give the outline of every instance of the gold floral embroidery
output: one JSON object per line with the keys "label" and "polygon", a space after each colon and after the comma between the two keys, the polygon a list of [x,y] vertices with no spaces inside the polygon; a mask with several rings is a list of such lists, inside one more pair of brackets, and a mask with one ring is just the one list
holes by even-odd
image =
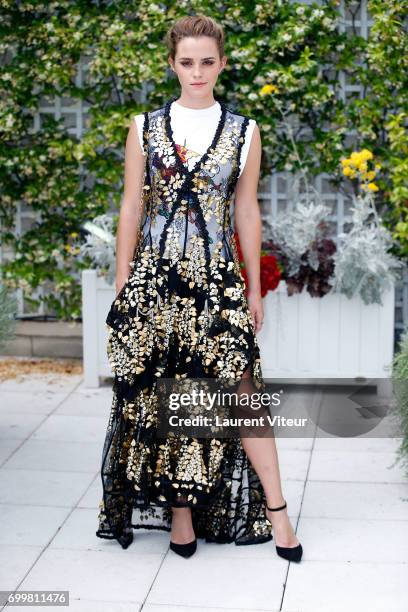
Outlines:
{"label": "gold floral embroidery", "polygon": [[146,213],[141,230],[141,241],[133,259],[131,274],[110,309],[106,319],[108,334],[107,350],[110,365],[114,375],[113,398],[104,445],[102,467],[103,498],[99,506],[99,537],[115,538],[126,548],[132,539],[132,526],[171,530],[171,506],[188,504],[193,508],[195,534],[210,541],[224,542],[236,540],[243,530],[264,540],[270,532],[264,520],[263,491],[258,478],[247,458],[239,439],[210,437],[201,439],[169,434],[163,439],[156,434],[161,403],[157,383],[162,376],[180,381],[195,378],[239,381],[247,367],[258,390],[264,389],[259,349],[244,290],[230,216],[243,139],[248,119],[227,109],[223,103],[220,120],[212,142],[205,154],[189,170],[172,138],[169,104],[149,113],[143,131],[148,163]]}

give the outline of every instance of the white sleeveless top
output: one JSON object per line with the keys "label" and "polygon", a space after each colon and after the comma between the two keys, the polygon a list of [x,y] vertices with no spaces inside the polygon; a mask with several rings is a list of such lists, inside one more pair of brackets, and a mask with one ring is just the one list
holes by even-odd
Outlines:
{"label": "white sleeveless top", "polygon": [[[189,170],[193,168],[198,159],[204,154],[212,142],[221,114],[221,107],[218,101],[209,107],[202,109],[195,109],[183,106],[176,101],[173,101],[170,107],[170,116],[173,133],[174,142],[181,147],[185,147],[184,153]],[[240,167],[239,177],[245,166],[253,131],[256,123],[254,119],[250,119],[246,131],[245,139],[241,150]],[[143,128],[144,114],[139,114],[134,117],[137,127],[141,149],[143,150]]]}

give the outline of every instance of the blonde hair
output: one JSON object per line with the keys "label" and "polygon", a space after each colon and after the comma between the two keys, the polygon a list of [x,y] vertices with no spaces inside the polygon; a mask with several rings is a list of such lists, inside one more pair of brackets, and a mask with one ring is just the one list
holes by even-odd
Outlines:
{"label": "blonde hair", "polygon": [[200,14],[196,15],[183,17],[177,20],[166,34],[165,38],[165,42],[168,48],[170,56],[174,62],[178,42],[185,37],[190,37],[207,36],[215,39],[221,59],[224,54],[224,32],[222,26],[217,23],[213,18]]}

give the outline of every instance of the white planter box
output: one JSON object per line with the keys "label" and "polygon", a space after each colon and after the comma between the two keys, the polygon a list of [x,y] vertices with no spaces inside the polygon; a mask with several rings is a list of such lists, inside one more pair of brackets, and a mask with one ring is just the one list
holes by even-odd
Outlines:
{"label": "white planter box", "polygon": [[106,350],[107,346],[108,330],[105,320],[111,305],[115,297],[115,289],[113,285],[109,285],[103,277],[97,275],[97,271],[92,269],[82,270],[82,307],[83,329],[83,354],[84,384],[88,387],[99,387],[99,376],[112,376]]}
{"label": "white planter box", "polygon": [[[277,290],[268,293],[264,300],[265,318],[263,328],[257,335],[261,351],[263,374],[265,378],[289,378],[294,379],[317,378],[388,378],[393,355],[394,317],[394,288],[383,295],[383,305],[365,305],[359,297],[349,300],[345,295],[329,294],[321,298],[311,298],[306,291],[291,297],[287,296],[285,283],[281,282]],[[98,387],[100,376],[112,376],[106,352],[107,338],[107,328],[105,320],[115,296],[114,286],[108,285],[104,278],[98,276],[96,270],[83,270],[82,275],[83,349],[84,369],[84,384],[89,387]]]}
{"label": "white planter box", "polygon": [[390,374],[390,369],[393,355],[395,287],[382,295],[383,305],[375,304],[365,305],[360,297],[348,298],[340,293],[330,293],[321,298],[313,298],[304,290],[299,294],[288,297],[285,282],[281,282],[275,291],[267,293],[264,299],[264,324],[257,336],[260,345],[263,374],[265,378],[354,378],[358,377],[373,378],[387,378]]}

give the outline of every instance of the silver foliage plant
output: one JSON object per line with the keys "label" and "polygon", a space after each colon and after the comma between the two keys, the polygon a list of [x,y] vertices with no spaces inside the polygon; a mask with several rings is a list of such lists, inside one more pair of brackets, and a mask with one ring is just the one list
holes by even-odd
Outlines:
{"label": "silver foliage plant", "polygon": [[266,230],[267,239],[278,245],[287,258],[287,276],[295,276],[299,271],[301,266],[305,264],[304,257],[306,257],[307,262],[313,270],[318,270],[319,262],[316,250],[312,248],[318,238],[325,234],[326,226],[325,222],[331,214],[330,208],[323,204],[309,199],[303,201],[301,196],[293,210],[279,213],[276,220],[272,223],[266,221],[267,231]]}
{"label": "silver foliage plant", "polygon": [[330,290],[332,285],[331,281],[334,269],[333,253],[336,249],[335,243],[327,236],[329,228],[329,220],[332,211],[323,201],[319,193],[309,181],[305,173],[301,172],[293,176],[288,196],[292,206],[289,210],[279,213],[276,220],[271,223],[266,220],[265,243],[265,250],[274,255],[283,269],[282,278],[286,281],[288,296],[300,292],[305,287],[312,297],[322,297]]}
{"label": "silver foliage plant", "polygon": [[[390,249],[393,245],[392,235],[384,226],[375,208],[373,195],[369,192],[357,195],[353,195],[352,220],[352,230],[338,234],[337,251],[331,255],[334,262],[334,273],[328,280],[332,286],[331,291],[345,294],[349,298],[359,294],[365,304],[377,303],[383,306],[382,293],[390,289],[395,281],[400,278],[401,269],[405,265],[390,253]],[[293,182],[289,201],[293,203],[293,209],[279,214],[273,223],[266,221],[266,239],[277,245],[284,256],[287,276],[296,276],[305,260],[314,271],[319,267],[318,253],[313,246],[319,238],[323,238],[327,225],[327,220],[331,213],[330,208],[324,205],[317,191],[308,181],[303,172],[301,177]],[[305,186],[305,192],[301,193],[298,186],[303,179]]]}
{"label": "silver foliage plant", "polygon": [[353,196],[352,219],[352,229],[348,232],[339,234],[338,251],[334,254],[335,268],[333,290],[343,293],[349,297],[359,294],[365,304],[377,303],[383,305],[381,294],[391,288],[394,282],[399,278],[403,262],[394,257],[389,251],[393,244],[391,233],[385,228],[375,208],[373,197],[369,192],[362,195]]}
{"label": "silver foliage plant", "polygon": [[82,226],[87,232],[85,240],[81,245],[79,255],[83,257],[88,256],[92,261],[101,276],[104,276],[109,284],[113,284],[115,280],[115,263],[116,241],[114,233],[114,221],[112,216],[107,214],[102,214],[94,218],[92,222],[87,221]]}
{"label": "silver foliage plant", "polygon": [[393,391],[393,396],[395,400],[391,405],[392,413],[397,419],[397,425],[402,435],[400,446],[397,451],[397,460],[403,464],[407,477],[408,475],[408,326],[406,326],[401,336],[399,344],[399,348],[393,359],[392,375]]}

